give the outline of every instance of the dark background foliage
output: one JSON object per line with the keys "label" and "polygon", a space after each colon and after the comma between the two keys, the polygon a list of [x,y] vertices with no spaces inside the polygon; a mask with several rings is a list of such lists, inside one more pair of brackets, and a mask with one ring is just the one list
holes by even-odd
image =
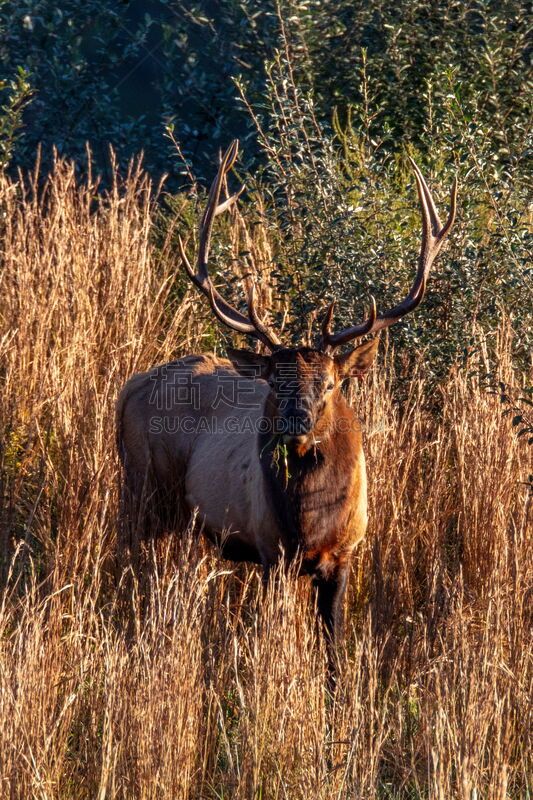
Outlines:
{"label": "dark background foliage", "polygon": [[449,0],[433,3],[402,0],[396,3],[337,0],[279,3],[263,0],[183,2],[176,0],[88,0],[16,0],[1,5],[3,21],[2,62],[5,78],[11,78],[19,66],[30,72],[35,98],[26,116],[26,136],[15,152],[15,163],[31,167],[38,142],[76,159],[84,155],[84,141],[90,139],[99,168],[105,168],[107,147],[110,141],[124,160],[143,149],[149,170],[169,171],[169,153],[160,140],[165,123],[172,118],[185,151],[198,165],[232,137],[252,132],[251,120],[244,111],[233,84],[235,77],[247,82],[251,103],[264,98],[266,65],[284,45],[280,32],[280,16],[284,20],[299,85],[313,92],[318,120],[329,126],[334,106],[343,117],[351,105],[366,102],[359,77],[363,47],[367,53],[372,100],[371,133],[387,140],[388,149],[399,149],[405,140],[429,146],[423,134],[427,119],[426,84],[434,84],[434,124],[442,118],[442,97],[447,91],[446,72],[452,67],[464,101],[476,102],[477,124],[492,123],[502,154],[511,156],[510,148],[520,137],[520,128],[528,116],[528,5],[514,0],[491,2]]}
{"label": "dark background foliage", "polygon": [[[247,173],[248,197],[261,202],[261,222],[268,226],[273,246],[269,271],[277,294],[291,299],[293,313],[285,335],[299,338],[314,311],[332,297],[339,296],[338,318],[346,323],[360,317],[371,292],[383,307],[404,293],[411,277],[420,233],[413,184],[406,160],[408,152],[417,159],[436,191],[444,215],[447,190],[456,172],[460,180],[460,212],[455,234],[436,271],[423,310],[394,333],[399,352],[407,343],[412,353],[428,347],[436,375],[455,362],[468,360],[472,328],[485,330],[489,352],[492,333],[502,313],[510,315],[515,329],[517,358],[527,364],[532,301],[528,217],[530,122],[528,6],[516,0],[443,0],[439,2],[364,0],[219,0],[215,2],[73,0],[0,2],[4,108],[1,131],[2,163],[10,169],[31,167],[40,143],[45,171],[51,164],[53,147],[84,167],[89,140],[96,168],[107,176],[110,143],[122,165],[143,149],[146,167],[156,178],[169,171],[168,188],[195,204],[198,193],[190,188],[197,175],[201,187],[212,175],[217,152],[237,135],[243,144],[239,173]],[[244,214],[253,222],[254,204],[244,201]],[[182,153],[163,134],[169,125]],[[183,215],[182,226],[195,220],[194,209]]]}

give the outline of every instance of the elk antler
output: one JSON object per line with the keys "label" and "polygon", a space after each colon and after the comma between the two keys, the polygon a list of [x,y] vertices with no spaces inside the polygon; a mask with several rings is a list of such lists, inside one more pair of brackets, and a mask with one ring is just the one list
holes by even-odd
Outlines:
{"label": "elk antler", "polygon": [[219,202],[222,189],[225,179],[235,162],[238,154],[238,140],[234,140],[222,158],[217,175],[210,189],[206,208],[202,217],[199,232],[199,246],[196,273],[193,269],[186,254],[182,239],[178,237],[180,255],[185,269],[193,283],[207,296],[213,311],[219,320],[234,330],[257,338],[272,351],[282,346],[280,340],[258,316],[254,301],[253,285],[250,289],[248,297],[248,317],[226,302],[214,286],[208,272],[208,260],[214,219],[235,204],[245,187],[223,201]]}
{"label": "elk antler", "polygon": [[410,162],[413,168],[421,207],[422,225],[422,240],[417,272],[414,283],[405,299],[383,314],[376,314],[376,304],[373,297],[369,316],[366,321],[333,334],[330,329],[335,303],[331,303],[327,310],[322,326],[323,342],[323,349],[335,348],[365,334],[376,333],[385,328],[389,327],[418,306],[424,297],[427,279],[431,268],[455,220],[457,195],[457,179],[454,180],[451,191],[450,208],[446,222],[443,227],[428,187],[416,163],[410,158]]}

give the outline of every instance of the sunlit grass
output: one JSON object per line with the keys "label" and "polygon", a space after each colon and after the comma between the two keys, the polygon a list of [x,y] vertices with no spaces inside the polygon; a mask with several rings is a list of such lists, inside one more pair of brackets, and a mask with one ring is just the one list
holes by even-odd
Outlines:
{"label": "sunlit grass", "polygon": [[[169,798],[263,798],[377,798],[500,799],[527,797],[531,675],[531,543],[527,445],[516,437],[497,399],[461,370],[452,372],[428,412],[424,384],[416,370],[402,411],[394,404],[395,380],[386,362],[354,396],[364,424],[370,488],[370,528],[354,565],[350,587],[340,685],[334,699],[326,693],[324,652],[306,580],[281,574],[264,595],[258,571],[220,561],[214,551],[185,532],[163,541],[145,558],[152,567],[124,603],[114,557],[120,471],[114,445],[114,401],[121,385],[134,371],[205,347],[207,314],[200,300],[177,302],[171,288],[176,264],[167,241],[156,251],[152,241],[153,211],[150,183],[135,169],[121,188],[97,203],[93,186],[79,188],[72,168],[59,164],[42,202],[5,180],[1,187],[3,262],[0,273],[1,489],[0,536],[3,590],[0,607],[0,797],[13,798]],[[501,379],[516,383],[510,360],[510,331],[503,323],[496,344]]]}

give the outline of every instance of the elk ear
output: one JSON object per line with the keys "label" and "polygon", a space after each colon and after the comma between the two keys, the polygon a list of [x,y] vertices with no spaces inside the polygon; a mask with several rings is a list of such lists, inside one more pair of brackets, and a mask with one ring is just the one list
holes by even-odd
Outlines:
{"label": "elk ear", "polygon": [[246,377],[253,378],[261,378],[266,379],[270,372],[271,364],[270,357],[258,354],[250,351],[232,348],[228,348],[227,353],[229,359],[238,373]]}
{"label": "elk ear", "polygon": [[371,366],[377,353],[379,342],[379,336],[358,346],[345,354],[335,357],[335,361],[339,374],[341,378],[356,377],[363,377]]}

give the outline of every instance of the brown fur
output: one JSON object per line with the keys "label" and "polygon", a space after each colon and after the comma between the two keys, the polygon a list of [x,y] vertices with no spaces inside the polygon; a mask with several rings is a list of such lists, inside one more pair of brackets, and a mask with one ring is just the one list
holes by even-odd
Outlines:
{"label": "brown fur", "polygon": [[[182,241],[178,239],[182,264],[193,283],[205,294],[216,317],[231,329],[254,337],[271,351],[270,357],[246,351],[229,350],[230,362],[210,356],[193,356],[130,379],[119,400],[119,448],[124,464],[127,484],[163,504],[163,517],[168,518],[167,507],[183,505],[197,510],[207,533],[219,541],[228,558],[261,562],[266,576],[283,551],[288,559],[300,554],[303,571],[313,575],[318,597],[318,608],[332,640],[339,619],[352,549],[365,534],[367,522],[366,472],[360,432],[355,415],[341,394],[342,381],[348,376],[360,377],[369,369],[377,349],[377,339],[364,343],[341,356],[331,357],[330,351],[365,335],[385,329],[418,306],[423,297],[429,270],[452,226],[456,207],[456,181],[452,189],[449,216],[443,228],[428,188],[417,166],[412,161],[422,211],[423,234],[416,278],[405,300],[378,316],[374,300],[367,320],[334,334],[331,326],[335,303],[331,303],[322,324],[322,351],[306,347],[283,348],[279,338],[258,315],[251,283],[247,316],[223,299],[209,277],[208,260],[214,219],[237,202],[240,192],[228,196],[225,181],[238,155],[238,140],[233,141],[221,160],[200,225],[196,270],[191,266]],[[221,383],[242,395],[221,409],[219,392]],[[187,400],[173,392],[183,379],[196,387]],[[175,382],[169,401],[169,369]],[[187,417],[192,423],[190,430],[183,427]]]}
{"label": "brown fur", "polygon": [[[135,496],[141,486],[148,503],[159,504],[155,515],[165,521],[176,517],[180,508],[197,509],[206,534],[221,545],[223,555],[236,560],[254,561],[263,565],[266,575],[283,552],[288,559],[301,555],[302,572],[312,574],[319,585],[319,609],[332,632],[352,550],[365,534],[367,522],[366,475],[360,427],[355,414],[342,395],[341,383],[350,374],[361,374],[370,366],[378,342],[374,340],[336,359],[310,348],[278,350],[268,357],[244,351],[230,351],[230,361],[210,355],[188,357],[130,378],[116,404],[119,450],[124,467],[126,485]],[[272,430],[276,424],[287,426],[281,434]],[[144,536],[154,533],[144,521]],[[249,369],[255,368],[256,378],[249,377]],[[291,433],[290,426],[296,426],[296,434]]]}

